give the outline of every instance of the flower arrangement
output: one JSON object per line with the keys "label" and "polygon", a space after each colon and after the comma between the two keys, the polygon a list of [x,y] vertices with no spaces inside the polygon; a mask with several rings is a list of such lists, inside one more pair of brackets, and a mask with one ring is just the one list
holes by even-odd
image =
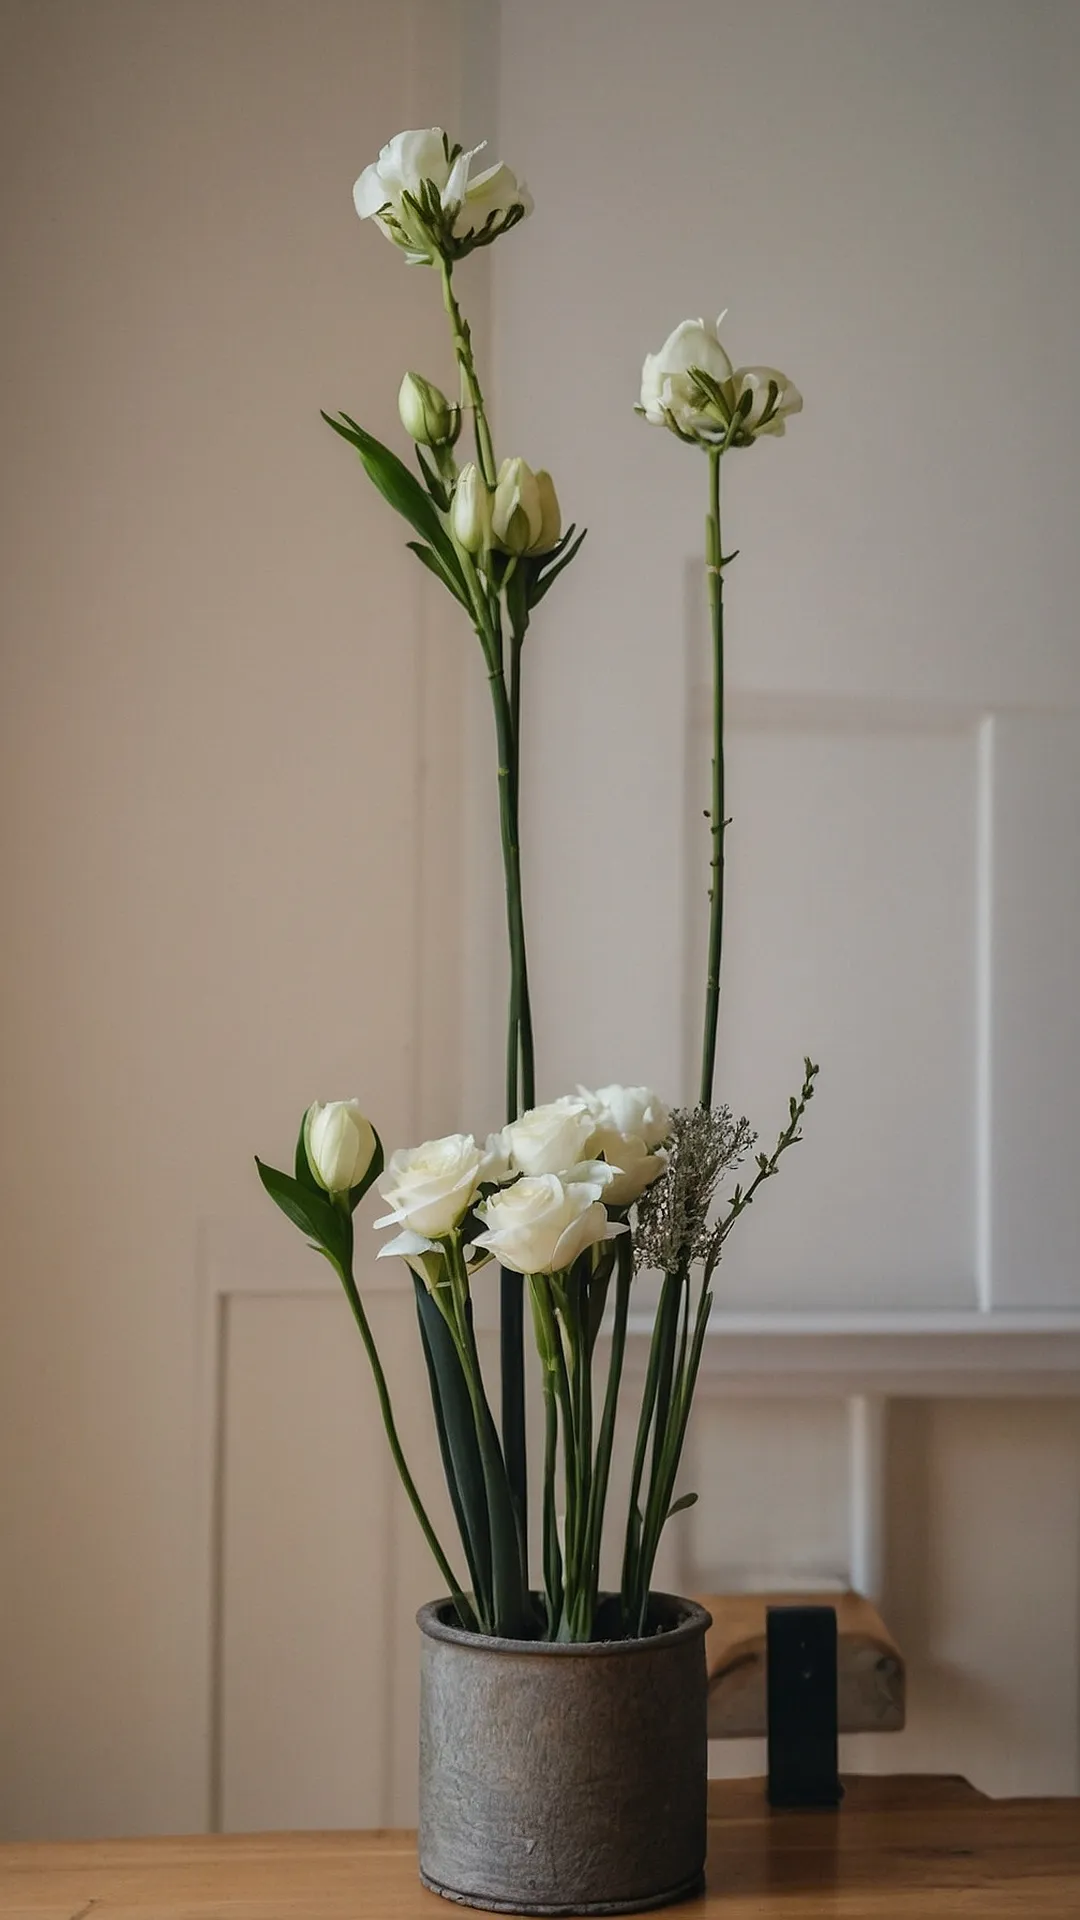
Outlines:
{"label": "flower arrangement", "polygon": [[[644,363],[638,412],[707,458],[706,560],[714,663],[709,927],[698,1104],[671,1110],[647,1087],[612,1085],[537,1104],[519,836],[523,648],[534,612],[581,549],[585,533],[566,528],[552,477],[515,456],[498,461],[468,324],[458,303],[454,271],[474,251],[504,237],[533,211],[527,188],[505,164],[473,170],[478,156],[431,129],[397,134],[355,183],[354,204],[407,259],[437,272],[461,385],[455,402],[419,373],[404,373],[398,413],[415,455],[417,473],[346,414],[322,417],[357,452],[366,474],[412,531],[409,547],[461,606],[479,642],[493,706],[510,969],[504,1127],[481,1138],[464,1132],[385,1155],[376,1131],[355,1100],[311,1105],[301,1125],[292,1175],[256,1162],[265,1190],[338,1273],[367,1352],[393,1459],[463,1629],[504,1637],[576,1643],[648,1634],[652,1571],[665,1522],[697,1497],[675,1492],[720,1260],[730,1230],[798,1139],[817,1071],[810,1059],[772,1153],[757,1152],[750,1177],[724,1189],[756,1146],[750,1123],[713,1101],[723,932],[725,818],[723,580],[719,483],[724,456],[781,434],[803,402],[790,380],[769,366],[734,367],[714,326],[688,319]],[[436,1532],[403,1454],[384,1372],[354,1273],[354,1212],[376,1182],[388,1209],[375,1226],[395,1229],[378,1256],[401,1258],[411,1275],[438,1439],[464,1563],[457,1569]],[[634,1278],[647,1268],[661,1281],[636,1429],[617,1593],[602,1592],[601,1556]],[[542,1595],[533,1590],[527,1493],[524,1345],[526,1305],[540,1368],[544,1416],[540,1552]],[[499,1266],[501,1405],[496,1419],[474,1333],[473,1296]],[[459,463],[456,449],[466,421],[474,457]]]}

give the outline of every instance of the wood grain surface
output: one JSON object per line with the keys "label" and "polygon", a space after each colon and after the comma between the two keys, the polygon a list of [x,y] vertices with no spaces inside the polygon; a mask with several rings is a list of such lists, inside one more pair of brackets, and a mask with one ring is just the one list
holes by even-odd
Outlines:
{"label": "wood grain surface", "polygon": [[[840,1812],[771,1813],[760,1782],[715,1782],[711,1791],[709,1885],[707,1895],[668,1911],[708,1920],[997,1920],[1076,1920],[1080,1913],[1080,1800],[989,1801],[961,1781],[934,1777],[851,1780]],[[408,1832],[367,1832],[346,1834],[277,1834],[51,1844],[10,1844],[0,1849],[0,1913],[4,1920],[279,1920],[432,1920],[453,1910],[419,1887],[413,1838]]]}
{"label": "wood grain surface", "polygon": [[874,1604],[856,1592],[695,1595],[714,1617],[706,1638],[706,1657],[709,1676],[709,1733],[711,1738],[763,1737],[766,1731],[766,1610],[770,1605],[827,1604],[837,1613],[837,1699],[840,1733],[900,1731],[905,1725],[906,1681],[904,1657]]}

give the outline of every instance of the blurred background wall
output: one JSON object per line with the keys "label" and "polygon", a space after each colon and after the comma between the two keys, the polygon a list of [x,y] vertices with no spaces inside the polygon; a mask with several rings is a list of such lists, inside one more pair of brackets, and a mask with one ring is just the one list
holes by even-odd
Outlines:
{"label": "blurred background wall", "polygon": [[[310,1097],[360,1094],[391,1144],[498,1118],[500,937],[491,873],[490,742],[471,646],[317,409],[342,407],[394,441],[396,385],[406,365],[452,383],[436,289],[354,220],[351,181],[397,127],[437,122],[492,145],[530,178],[537,212],[485,262],[461,277],[494,380],[498,444],[548,466],[590,541],[530,637],[526,849],[544,1094],[617,1076],[688,1094],[697,987],[702,475],[695,456],[633,418],[640,361],[683,315],[722,308],[737,358],[779,362],[808,396],[788,439],[738,462],[728,492],[734,767],[745,816],[734,838],[724,1085],[769,1133],[807,1046],[825,1063],[811,1135],[731,1261],[726,1303],[743,1311],[1080,1309],[1061,1134],[1027,1213],[1009,1180],[1031,1137],[1017,1064],[1018,1139],[986,1143],[987,1009],[974,983],[988,715],[1073,723],[1079,692],[1071,545],[1078,481],[1067,388],[1078,287],[1080,13],[1054,0],[762,0],[749,11],[722,0],[306,0],[2,0],[1,40],[3,779],[4,1326],[0,1358],[0,1832],[8,1836],[405,1821],[413,1809],[414,1610],[433,1582],[387,1470],[367,1377],[340,1303],[257,1191],[250,1155],[281,1159]],[[1067,1394],[922,1398],[909,1387],[889,1423],[885,1612],[911,1659],[910,1731],[857,1753],[860,1764],[958,1769],[994,1791],[1080,1787],[1080,1415]],[[844,1576],[849,1468],[841,1398],[750,1395],[703,1404],[693,1463],[702,1497],[676,1548],[688,1584],[788,1572]],[[384,1268],[365,1274],[413,1454],[432,1471],[406,1295]],[[1004,1028],[1070,1065],[1076,1019],[1007,936],[1008,967],[1034,987]],[[1073,900],[1075,839],[1045,883]]]}

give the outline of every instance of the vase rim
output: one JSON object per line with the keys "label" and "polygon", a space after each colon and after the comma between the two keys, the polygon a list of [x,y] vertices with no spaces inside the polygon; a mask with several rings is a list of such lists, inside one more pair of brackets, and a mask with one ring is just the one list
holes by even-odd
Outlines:
{"label": "vase rim", "polygon": [[[415,1618],[424,1637],[479,1651],[561,1658],[649,1655],[702,1635],[712,1624],[712,1615],[693,1599],[661,1592],[652,1592],[649,1599],[673,1615],[675,1623],[643,1637],[567,1643],[489,1635],[452,1625],[441,1616],[455,1604],[450,1595],[422,1605]],[[601,1594],[601,1600],[615,1596]]]}

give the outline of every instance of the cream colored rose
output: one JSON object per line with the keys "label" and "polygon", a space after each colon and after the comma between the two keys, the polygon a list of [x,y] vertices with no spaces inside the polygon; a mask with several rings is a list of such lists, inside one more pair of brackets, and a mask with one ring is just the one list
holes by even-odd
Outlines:
{"label": "cream colored rose", "polygon": [[485,1228],[473,1244],[491,1254],[505,1267],[523,1274],[555,1273],[567,1269],[584,1249],[614,1236],[620,1229],[610,1222],[600,1198],[606,1187],[600,1179],[564,1180],[552,1173],[522,1178],[513,1185],[493,1194],[476,1208]]}
{"label": "cream colored rose", "polygon": [[331,1194],[345,1193],[359,1185],[371,1164],[376,1148],[374,1131],[355,1100],[321,1103],[313,1102],[304,1118],[304,1143],[309,1165],[318,1184]]}
{"label": "cream colored rose", "polygon": [[484,1156],[472,1135],[455,1134],[408,1149],[399,1149],[392,1155],[377,1185],[392,1210],[374,1224],[378,1227],[396,1225],[430,1241],[449,1234],[462,1221],[479,1189]]}
{"label": "cream colored rose", "polygon": [[528,1176],[564,1173],[586,1157],[584,1149],[596,1123],[585,1100],[566,1095],[554,1102],[531,1109],[504,1130],[512,1168]]}
{"label": "cream colored rose", "polygon": [[665,1144],[671,1133],[671,1118],[667,1108],[652,1089],[642,1086],[626,1086],[612,1084],[593,1091],[579,1087],[578,1096],[586,1101],[598,1127],[610,1128],[623,1133],[639,1136],[650,1151]]}

